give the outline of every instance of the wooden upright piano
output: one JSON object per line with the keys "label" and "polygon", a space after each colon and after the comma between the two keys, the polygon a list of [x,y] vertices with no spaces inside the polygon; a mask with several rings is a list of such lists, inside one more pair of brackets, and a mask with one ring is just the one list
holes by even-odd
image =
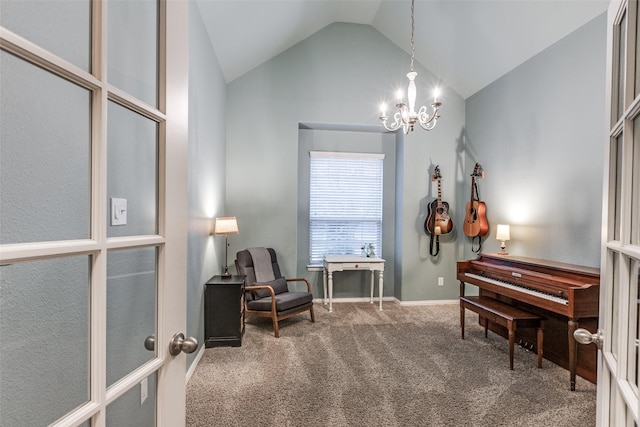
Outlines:
{"label": "wooden upright piano", "polygon": [[[576,374],[593,383],[597,380],[596,345],[582,345],[578,351],[578,346],[572,335],[578,326],[596,333],[598,321],[600,279],[599,269],[518,256],[493,254],[482,254],[477,259],[457,262],[457,278],[460,282],[460,295],[464,297],[465,283],[478,286],[480,296],[488,296],[539,315],[546,318],[544,353],[545,358],[569,370],[571,390],[575,390]],[[526,329],[518,331],[516,339],[528,346],[534,347],[537,339]],[[504,336],[506,332],[500,325],[490,325],[491,330]]]}

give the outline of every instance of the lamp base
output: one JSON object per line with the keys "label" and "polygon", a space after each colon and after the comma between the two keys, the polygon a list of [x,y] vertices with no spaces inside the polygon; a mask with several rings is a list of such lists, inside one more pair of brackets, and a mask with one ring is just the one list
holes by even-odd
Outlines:
{"label": "lamp base", "polygon": [[498,253],[500,255],[508,255],[510,254],[506,251],[506,247],[504,246],[503,245]]}

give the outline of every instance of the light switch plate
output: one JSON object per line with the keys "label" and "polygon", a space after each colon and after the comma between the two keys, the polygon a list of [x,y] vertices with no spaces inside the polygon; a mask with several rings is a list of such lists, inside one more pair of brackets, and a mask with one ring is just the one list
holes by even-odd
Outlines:
{"label": "light switch plate", "polygon": [[123,225],[127,225],[127,199],[117,198],[111,198],[111,226]]}

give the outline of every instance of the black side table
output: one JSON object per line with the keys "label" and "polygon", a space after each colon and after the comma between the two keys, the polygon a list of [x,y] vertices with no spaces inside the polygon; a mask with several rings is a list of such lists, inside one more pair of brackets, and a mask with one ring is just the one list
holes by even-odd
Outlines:
{"label": "black side table", "polygon": [[205,285],[204,319],[205,323],[205,347],[228,346],[241,346],[242,338],[245,329],[244,316],[244,297],[245,275],[235,275],[228,277],[217,275],[211,278]]}

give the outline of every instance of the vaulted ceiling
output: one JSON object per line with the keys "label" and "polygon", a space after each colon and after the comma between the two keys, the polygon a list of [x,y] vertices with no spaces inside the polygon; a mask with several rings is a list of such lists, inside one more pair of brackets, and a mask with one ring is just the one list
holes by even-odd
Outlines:
{"label": "vaulted ceiling", "polygon": [[[447,85],[464,97],[468,97],[607,10],[608,0],[415,0],[415,59],[440,78]],[[230,82],[333,22],[346,22],[370,25],[402,49],[410,53],[411,0],[196,0],[226,80]]]}

